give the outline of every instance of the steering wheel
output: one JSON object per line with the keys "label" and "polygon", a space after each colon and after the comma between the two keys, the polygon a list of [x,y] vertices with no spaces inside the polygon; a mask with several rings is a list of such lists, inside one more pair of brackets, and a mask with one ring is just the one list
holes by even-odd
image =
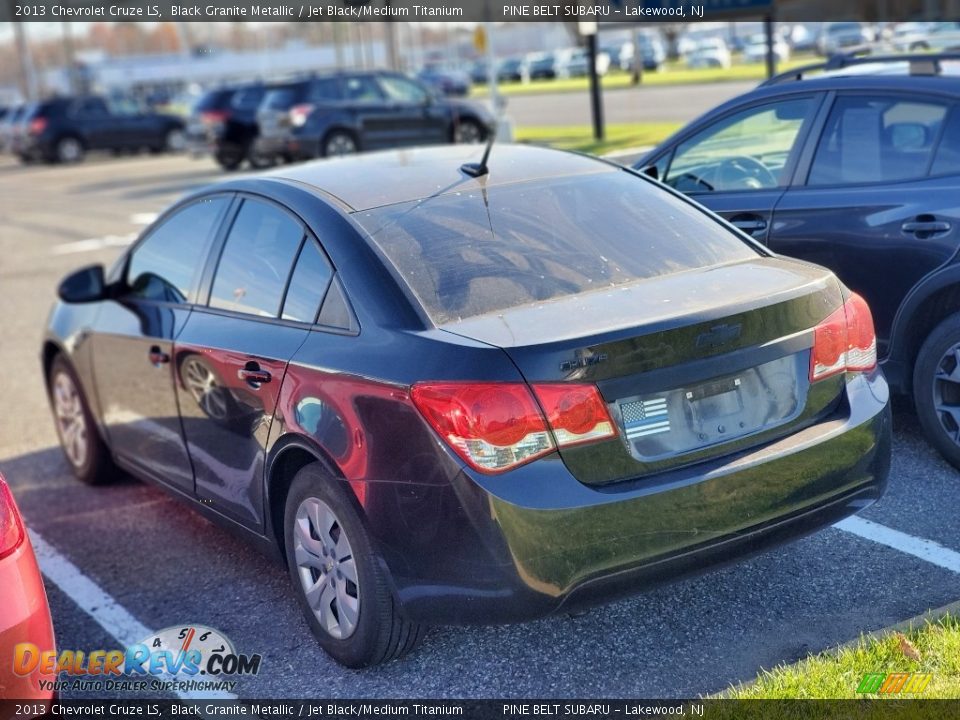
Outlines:
{"label": "steering wheel", "polygon": [[728,188],[733,189],[739,187],[754,189],[776,187],[778,183],[776,176],[760,161],[753,157],[745,155],[740,155],[727,158],[720,162],[717,168],[717,185],[722,188]]}

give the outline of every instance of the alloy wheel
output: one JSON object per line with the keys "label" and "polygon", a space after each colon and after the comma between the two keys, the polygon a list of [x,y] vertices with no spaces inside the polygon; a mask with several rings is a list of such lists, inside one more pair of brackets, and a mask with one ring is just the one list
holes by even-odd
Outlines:
{"label": "alloy wheel", "polygon": [[474,122],[465,122],[457,125],[456,132],[456,142],[460,144],[476,144],[482,142],[482,135],[479,127]]}
{"label": "alloy wheel", "polygon": [[325,631],[334,638],[342,640],[350,637],[357,628],[360,610],[360,592],[357,568],[352,548],[343,526],[329,506],[324,501],[314,497],[307,497],[298,505],[293,532],[295,562],[307,603]]}
{"label": "alloy wheel", "polygon": [[933,381],[934,406],[941,425],[946,434],[956,443],[960,446],[960,344],[951,347],[943,354],[937,366]]}
{"label": "alloy wheel", "polygon": [[72,163],[78,161],[82,154],[82,147],[79,141],[74,138],[64,138],[58,143],[57,152],[59,160],[65,163]]}
{"label": "alloy wheel", "polygon": [[327,140],[325,147],[325,154],[329,157],[340,156],[353,154],[357,152],[357,147],[353,138],[345,133],[336,133]]}
{"label": "alloy wheel", "polygon": [[187,360],[183,368],[183,376],[184,382],[189,392],[205,414],[213,420],[222,420],[226,418],[229,412],[226,394],[217,377],[206,365],[195,360]]}
{"label": "alloy wheel", "polygon": [[56,375],[53,384],[53,402],[57,425],[65,453],[70,463],[77,468],[83,468],[90,453],[88,427],[82,401],[72,378],[63,371]]}

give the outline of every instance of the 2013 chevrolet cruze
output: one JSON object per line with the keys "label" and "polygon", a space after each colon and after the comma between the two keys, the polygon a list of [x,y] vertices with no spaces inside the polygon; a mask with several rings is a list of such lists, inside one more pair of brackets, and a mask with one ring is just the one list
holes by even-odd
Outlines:
{"label": "2013 chevrolet cruze", "polygon": [[889,468],[890,430],[887,386],[878,368],[871,315],[865,303],[819,266],[776,257],[683,196],[631,171],[587,157],[528,147],[497,146],[484,173],[464,164],[480,153],[468,147],[428,149],[326,161],[214,186],[178,203],[155,222],[109,272],[87,267],[64,280],[41,353],[58,430],[69,463],[82,481],[102,482],[118,467],[161,484],[285,558],[308,621],[325,650],[346,666],[365,666],[396,657],[416,646],[425,624],[516,621],[606,600],[782,542],[863,509],[883,493]]}

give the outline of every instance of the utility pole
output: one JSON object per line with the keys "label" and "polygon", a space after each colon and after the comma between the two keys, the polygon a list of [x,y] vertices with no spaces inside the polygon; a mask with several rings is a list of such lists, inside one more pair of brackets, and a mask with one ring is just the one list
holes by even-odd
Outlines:
{"label": "utility pole", "polygon": [[[33,65],[29,45],[25,32],[25,23],[12,22],[19,61],[19,83],[21,93],[26,100],[34,100],[36,96],[36,90]],[[11,6],[11,16],[13,11]]]}
{"label": "utility pole", "polygon": [[774,25],[772,15],[767,14],[764,18],[764,27],[766,38],[766,65],[767,77],[770,78],[774,76],[776,72],[776,58],[774,50]]}

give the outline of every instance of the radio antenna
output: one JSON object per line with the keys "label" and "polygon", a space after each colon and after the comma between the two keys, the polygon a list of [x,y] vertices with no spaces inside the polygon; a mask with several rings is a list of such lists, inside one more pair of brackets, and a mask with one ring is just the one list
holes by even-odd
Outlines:
{"label": "radio antenna", "polygon": [[494,122],[488,129],[488,136],[484,152],[479,163],[466,163],[461,166],[461,171],[470,176],[476,178],[486,175],[489,171],[488,164],[488,159],[497,134],[497,126]]}

